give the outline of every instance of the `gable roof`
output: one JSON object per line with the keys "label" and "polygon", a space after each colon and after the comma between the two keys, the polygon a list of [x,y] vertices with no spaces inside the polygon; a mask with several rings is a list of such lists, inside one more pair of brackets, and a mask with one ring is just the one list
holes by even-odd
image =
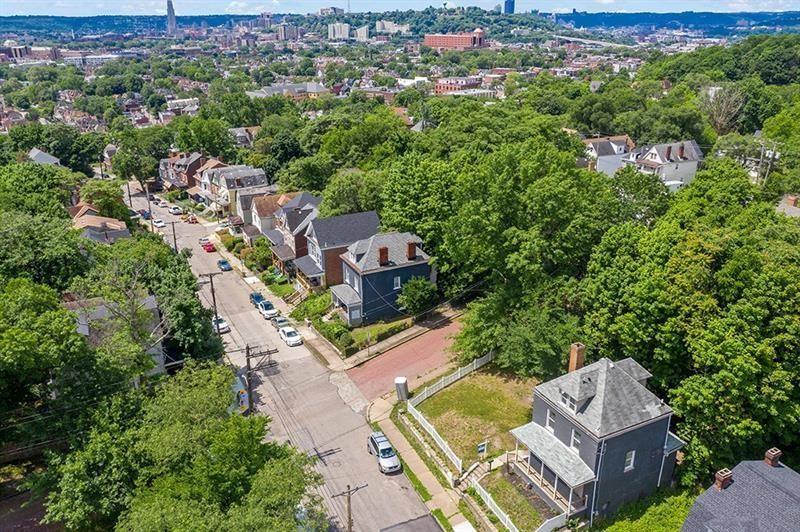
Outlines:
{"label": "gable roof", "polygon": [[797,530],[800,519],[800,474],[781,463],[775,468],[762,461],[742,461],[732,469],[733,482],[721,491],[713,485],[697,498],[682,528],[682,532],[790,532]]}
{"label": "gable roof", "polygon": [[273,215],[277,209],[286,203],[298,193],[295,192],[278,195],[274,194],[257,197],[253,199],[253,208],[259,217],[267,217]]}
{"label": "gable roof", "polygon": [[[594,363],[536,386],[535,395],[541,395],[558,408],[561,413],[571,419],[598,438],[602,438],[617,432],[671,413],[672,409],[630,375],[626,369],[630,369],[630,364],[623,363],[622,367],[605,357]],[[575,412],[561,404],[561,392],[569,394],[579,403]]]}
{"label": "gable roof", "polygon": [[277,185],[259,185],[248,189],[237,195],[237,201],[241,207],[241,211],[251,211],[253,203],[256,198],[261,197],[268,194],[273,195],[277,189]]}
{"label": "gable roof", "polygon": [[28,154],[28,158],[32,161],[38,164],[49,165],[60,165],[60,160],[57,158],[43,151],[36,148],[32,148]]}
{"label": "gable roof", "polygon": [[307,231],[307,235],[313,234],[320,248],[324,249],[348,245],[358,240],[368,238],[378,233],[379,219],[376,211],[368,211],[324,218],[317,218],[310,223]]}
{"label": "gable roof", "polygon": [[[346,255],[347,259],[363,273],[386,267],[391,267],[428,262],[429,256],[420,249],[422,242],[421,238],[411,233],[390,232],[377,234],[369,238],[357,241],[350,245]],[[379,250],[382,246],[388,248],[388,264],[384,266],[379,265]],[[416,259],[407,259],[407,245],[410,241],[417,244]],[[355,260],[350,258],[351,254]]]}
{"label": "gable roof", "polygon": [[225,166],[208,170],[209,177],[213,182],[215,179],[220,186],[224,180],[225,188],[232,189],[246,188],[255,186],[268,184],[266,175],[263,169],[250,167],[245,165],[237,165],[235,166]]}
{"label": "gable roof", "polygon": [[[647,162],[651,164],[658,164],[654,161],[650,161],[644,158],[652,151],[656,153],[661,161],[665,164],[670,162],[674,163],[676,162],[703,161],[704,155],[701,149],[695,140],[688,140],[678,142],[649,145],[644,146],[630,153],[629,159],[638,162]],[[683,147],[683,157],[679,156]],[[669,151],[669,158],[667,155]]]}
{"label": "gable roof", "polygon": [[201,174],[206,171],[211,169],[228,166],[218,159],[213,158],[208,160],[205,164],[198,168],[197,173]]}

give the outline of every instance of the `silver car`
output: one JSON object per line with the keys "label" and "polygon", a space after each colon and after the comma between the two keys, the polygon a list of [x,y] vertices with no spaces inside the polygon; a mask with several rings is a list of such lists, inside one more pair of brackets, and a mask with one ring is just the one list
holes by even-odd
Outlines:
{"label": "silver car", "polygon": [[402,466],[398,456],[385,435],[381,432],[372,432],[368,438],[367,446],[368,452],[377,458],[379,470],[383,473],[389,473],[399,471]]}

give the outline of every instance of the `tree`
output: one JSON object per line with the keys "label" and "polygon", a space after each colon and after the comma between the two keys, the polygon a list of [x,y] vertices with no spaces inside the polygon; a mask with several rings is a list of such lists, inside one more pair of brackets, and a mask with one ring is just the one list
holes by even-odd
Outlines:
{"label": "tree", "polygon": [[422,277],[413,277],[405,283],[399,296],[397,302],[402,307],[411,315],[418,315],[431,309],[437,301],[437,292],[436,285],[432,283],[429,279]]}
{"label": "tree", "polygon": [[122,182],[118,180],[104,180],[94,179],[88,181],[82,185],[80,189],[81,199],[86,202],[91,204],[97,208],[100,216],[114,218],[128,222],[130,217],[128,207],[124,202],[122,190]]}
{"label": "tree", "polygon": [[31,163],[6,165],[0,168],[0,210],[34,215],[41,214],[56,218],[67,218],[67,213],[65,208],[74,188],[78,182],[78,176],[63,168],[51,165],[39,165]]}
{"label": "tree", "polygon": [[741,118],[741,113],[745,104],[745,96],[736,86],[727,85],[720,87],[707,87],[699,100],[700,109],[707,115],[712,126],[719,135],[725,135],[738,129]]}
{"label": "tree", "polygon": [[228,126],[224,121],[217,119],[205,119],[199,117],[186,121],[175,121],[177,132],[176,141],[180,149],[186,151],[195,151],[222,158],[226,160],[233,160],[235,153],[233,139],[228,130]]}
{"label": "tree", "polygon": [[323,192],[323,201],[320,207],[320,214],[325,217],[373,210],[380,211],[382,206],[382,191],[385,178],[382,173],[375,171],[362,172],[356,169],[345,169],[336,173],[327,184]]}
{"label": "tree", "polygon": [[288,191],[298,190],[313,191],[320,191],[324,189],[328,181],[333,174],[335,170],[334,162],[330,156],[324,153],[318,153],[317,155],[305,157],[293,160],[288,166],[279,172],[278,177],[281,188]]}

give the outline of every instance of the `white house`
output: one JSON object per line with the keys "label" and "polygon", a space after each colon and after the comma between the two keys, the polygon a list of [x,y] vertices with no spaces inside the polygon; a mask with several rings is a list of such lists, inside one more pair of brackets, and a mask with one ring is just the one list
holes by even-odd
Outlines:
{"label": "white house", "polygon": [[638,171],[657,175],[660,179],[672,192],[676,191],[692,181],[704,157],[703,153],[696,141],[691,140],[645,146],[630,153],[623,158],[623,164],[635,166]]}

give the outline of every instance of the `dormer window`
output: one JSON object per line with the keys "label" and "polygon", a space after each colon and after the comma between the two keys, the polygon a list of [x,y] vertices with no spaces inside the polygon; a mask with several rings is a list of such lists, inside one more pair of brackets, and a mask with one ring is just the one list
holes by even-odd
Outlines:
{"label": "dormer window", "polygon": [[576,411],[576,400],[566,392],[561,392],[561,403],[566,406],[572,411]]}

